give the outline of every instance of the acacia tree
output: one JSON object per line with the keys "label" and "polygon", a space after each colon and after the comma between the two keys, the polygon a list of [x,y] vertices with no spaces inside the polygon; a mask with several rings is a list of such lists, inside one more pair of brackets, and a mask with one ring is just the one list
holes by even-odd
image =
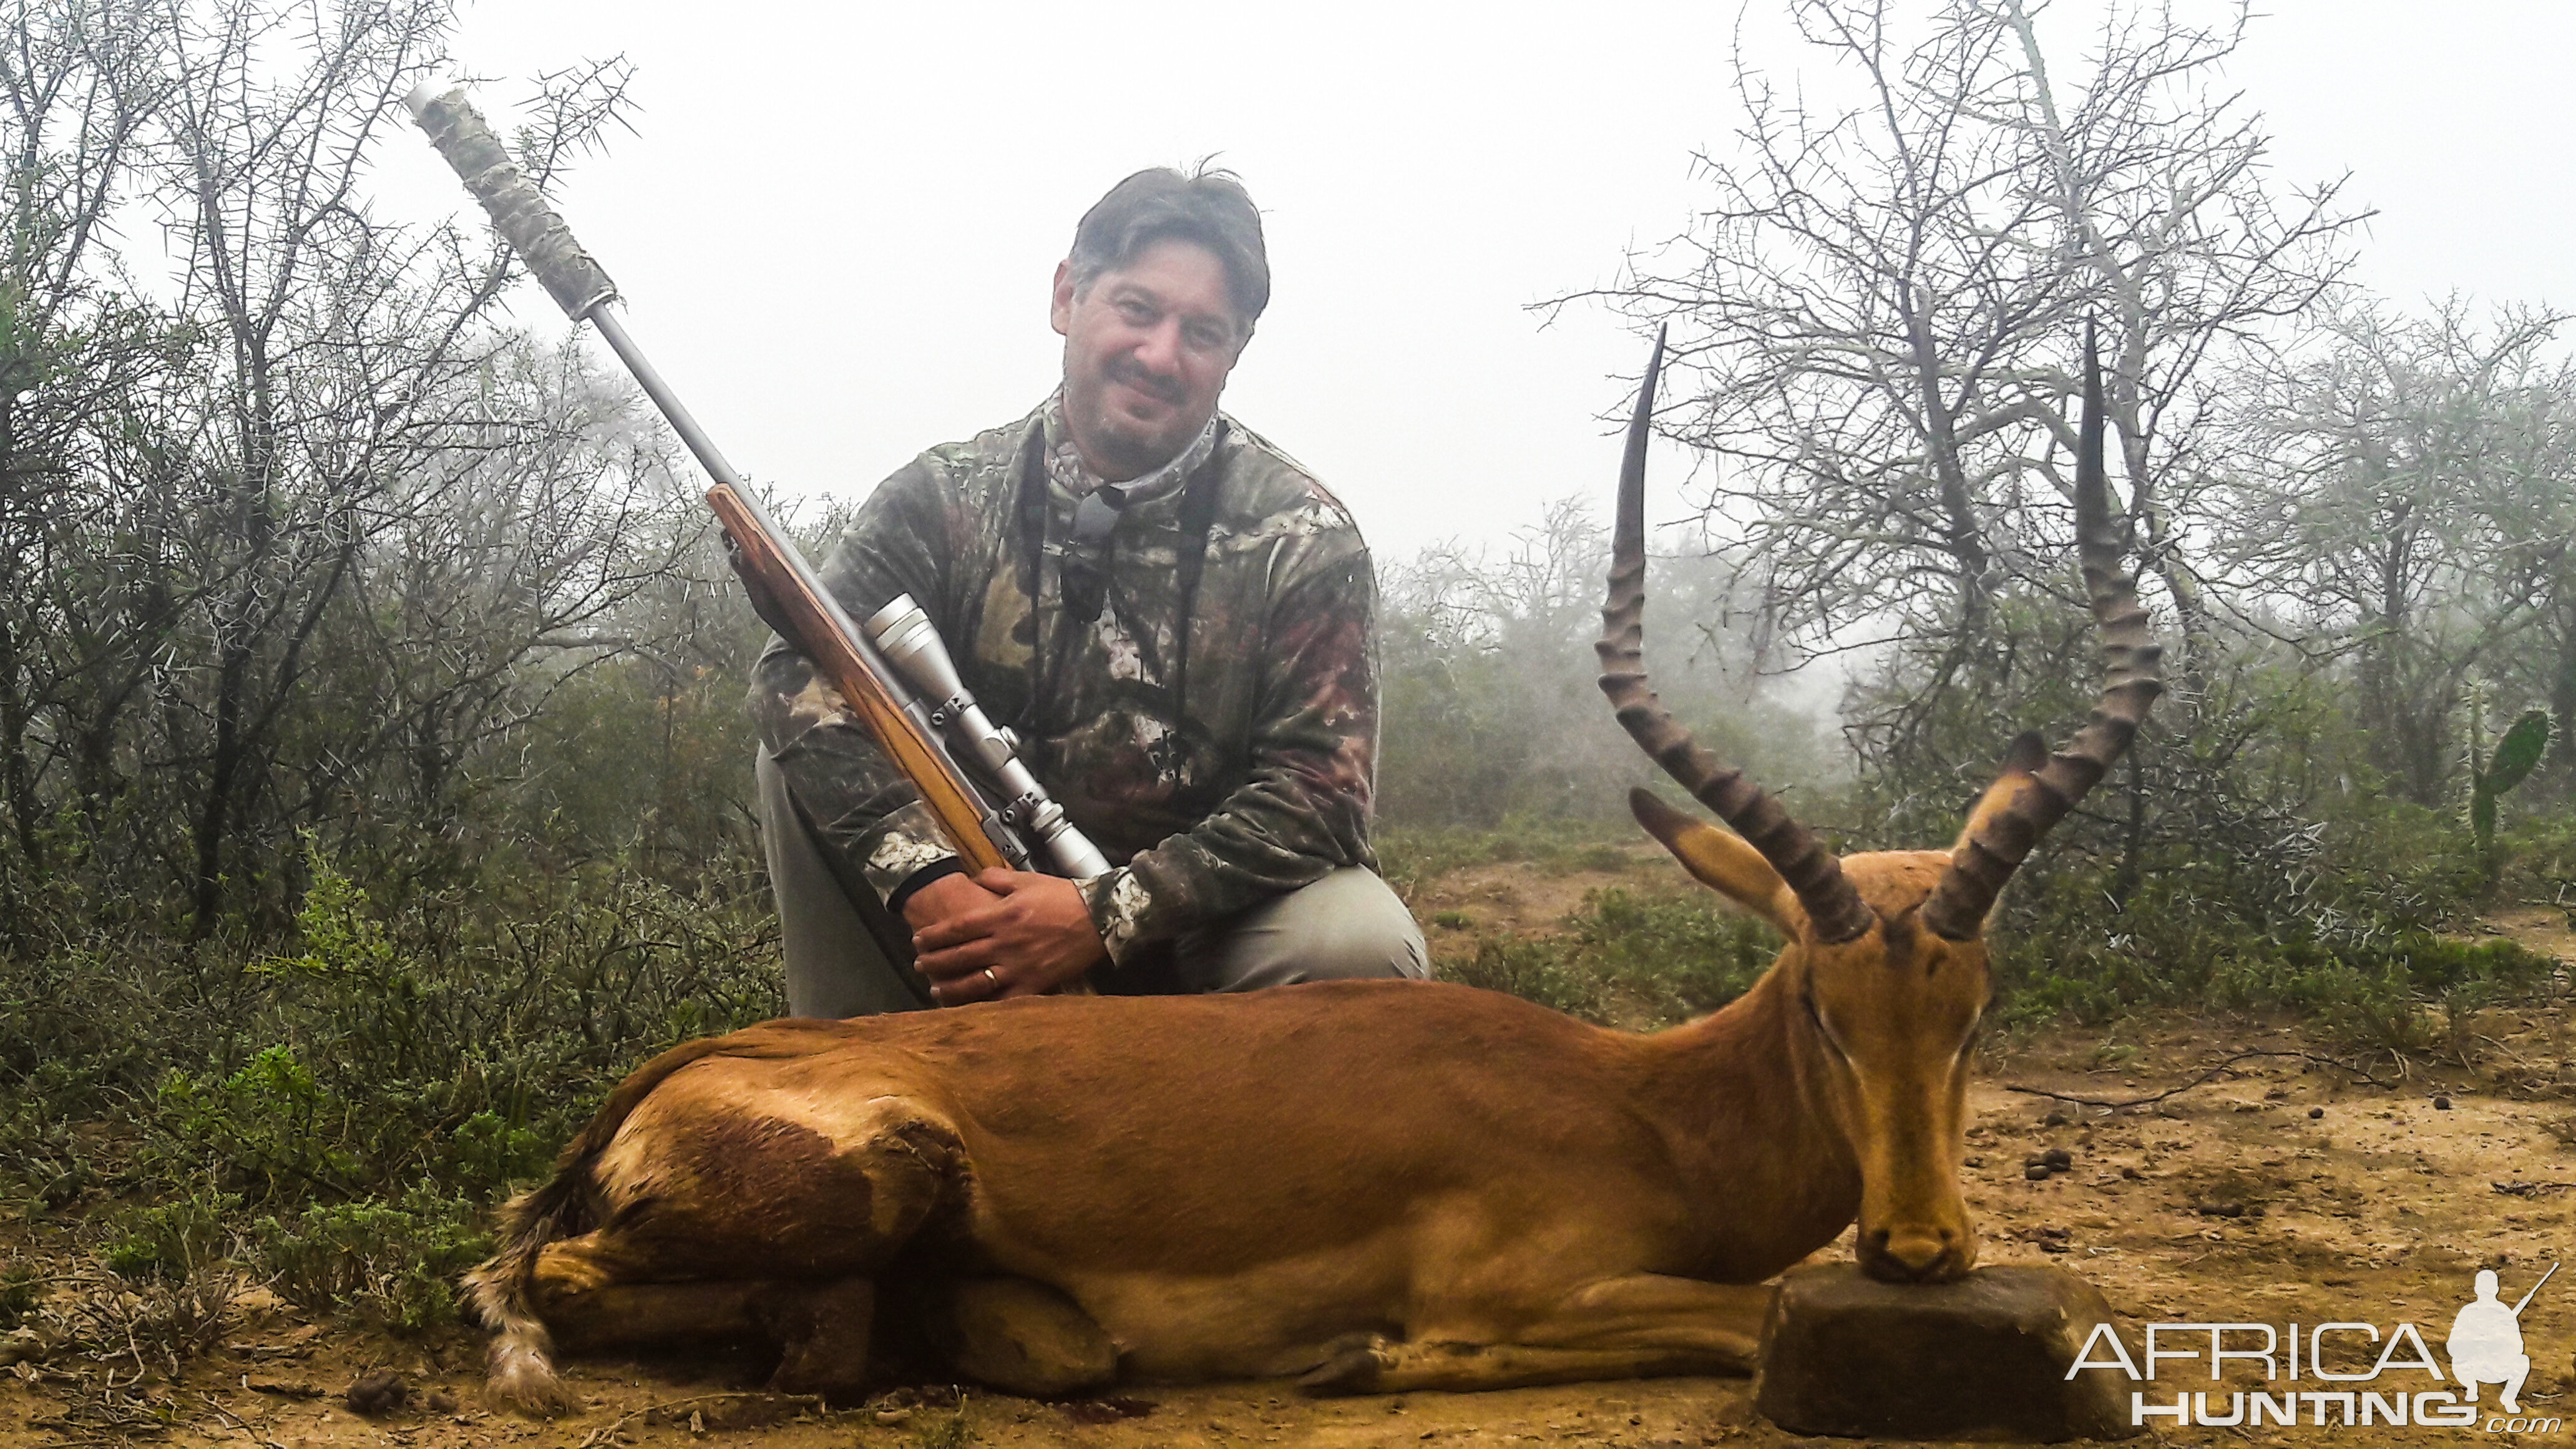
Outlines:
{"label": "acacia tree", "polygon": [[[2401,794],[2425,806],[2443,804],[2457,781],[2463,752],[2458,720],[2469,690],[2480,678],[2513,681],[2548,698],[2568,669],[2563,630],[2572,610],[2567,542],[2576,514],[2576,370],[2546,354],[2566,318],[2551,312],[2506,308],[2484,329],[2455,301],[2427,319],[2407,319],[2370,305],[2345,309],[2323,324],[2324,345],[2286,360],[2246,386],[2248,454],[2227,485],[2229,526],[2218,532],[2233,594],[2247,610],[2278,621],[2317,656],[2350,659],[2353,694],[2377,765]],[[2538,652],[2513,647],[2534,636],[2554,646]]]}
{"label": "acacia tree", "polygon": [[[186,442],[190,517],[181,569],[194,582],[193,657],[161,697],[172,766],[192,781],[192,933],[202,938],[217,922],[235,836],[277,831],[293,816],[293,785],[279,773],[280,726],[307,675],[315,637],[360,569],[370,532],[396,531],[405,481],[438,474],[442,455],[488,442],[473,379],[499,343],[489,322],[512,268],[498,245],[445,230],[406,232],[370,217],[362,186],[371,150],[404,116],[398,98],[439,69],[453,12],[444,0],[357,5],[335,0],[214,0],[165,12],[180,81],[170,100],[159,170],[180,268],[182,310],[204,318],[215,343]],[[607,117],[623,70],[607,66],[552,90],[519,150],[539,183]]]}
{"label": "acacia tree", "polygon": [[2274,353],[2278,322],[2303,315],[2331,292],[2350,267],[2346,236],[2369,213],[2340,205],[2341,179],[2284,197],[2262,173],[2267,144],[2260,119],[2216,87],[2215,69],[2242,44],[2250,13],[2244,0],[2215,28],[2181,24],[2167,11],[2113,10],[2104,21],[2101,63],[2070,109],[2062,110],[2039,39],[2034,9],[2022,0],[2001,0],[1997,15],[2017,40],[2025,73],[2018,116],[1998,116],[2030,133],[2054,196],[2056,226],[2071,239],[2086,312],[2106,323],[2105,400],[2145,564],[2163,582],[2185,650],[2184,682],[2195,677],[2195,657],[2210,645],[2211,614],[2181,540],[2185,524],[2198,516],[2209,469],[2204,432],[2225,433],[2216,409],[2219,374]]}
{"label": "acacia tree", "polygon": [[332,750],[312,753],[304,793],[317,815],[354,796],[432,832],[452,826],[468,789],[501,782],[507,767],[470,780],[487,746],[524,727],[578,671],[622,654],[666,655],[677,646],[668,621],[631,605],[655,581],[704,571],[705,512],[675,478],[672,439],[653,425],[633,388],[602,374],[580,348],[546,348],[518,339],[485,362],[462,409],[447,418],[445,442],[366,505],[367,554],[329,628]]}
{"label": "acacia tree", "polygon": [[[1546,818],[1616,818],[1637,761],[1635,745],[1602,709],[1591,642],[1599,634],[1599,588],[1608,564],[1608,534],[1578,497],[1549,502],[1539,523],[1516,531],[1501,549],[1445,543],[1384,569],[1381,813],[1404,825],[1494,825],[1515,814]],[[1687,541],[1668,540],[1652,564],[1652,592],[1664,614],[1706,620],[1694,648],[1676,631],[1656,672],[1666,703],[1727,754],[1783,778],[1818,778],[1811,728],[1766,697],[1760,610],[1738,608],[1729,561]]]}
{"label": "acacia tree", "polygon": [[[673,525],[660,435],[573,353],[535,347],[501,323],[513,262],[483,226],[403,228],[374,216],[363,186],[376,147],[415,144],[397,97],[440,69],[453,11],[443,0],[153,0],[17,0],[0,21],[0,627],[0,859],[41,874],[65,846],[120,882],[114,896],[150,900],[155,880],[179,885],[198,938],[279,858],[292,830],[356,801],[398,800],[412,819],[436,819],[480,744],[508,731],[572,665],[625,647],[591,627],[695,544]],[[543,185],[615,114],[625,70],[616,62],[545,79],[515,149]]]}
{"label": "acacia tree", "polygon": [[1672,323],[1680,368],[1694,379],[1663,425],[1715,461],[1710,503],[1743,538],[1743,558],[1810,646],[1894,636],[1928,651],[1884,741],[1898,750],[1939,707],[1958,670],[1975,663],[1986,695],[2013,652],[1997,610],[2007,589],[2062,593],[2075,344],[2088,317],[2101,320],[2124,469],[2169,599],[2199,624],[2179,510],[2192,500],[2170,480],[2192,477],[2212,360],[2259,337],[2266,321],[2305,307],[2341,270],[2333,242],[2352,221],[2327,188],[2283,208],[2262,171],[2260,126],[2208,85],[2245,23],[2194,30],[2163,12],[2112,15],[2076,101],[2064,103],[2041,50],[2037,11],[2018,0],[1953,0],[1907,35],[1887,0],[1797,0],[1789,9],[1800,35],[1830,66],[1786,90],[1739,56],[1734,89],[1745,116],[1731,154],[1699,158],[1714,198],[1665,252],[1631,259],[1632,280],[1606,294],[1631,315]]}
{"label": "acacia tree", "polygon": [[[82,481],[136,435],[137,403],[167,377],[184,346],[164,316],[130,295],[100,264],[171,82],[160,34],[131,7],[110,3],[34,3],[18,0],[0,23],[0,272],[0,803],[22,865],[41,876],[47,867],[48,815],[41,784],[59,749],[41,723],[87,671],[113,668],[114,642],[82,635],[65,591],[80,586],[78,535],[100,528],[102,499]],[[133,614],[148,629],[149,609]]]}

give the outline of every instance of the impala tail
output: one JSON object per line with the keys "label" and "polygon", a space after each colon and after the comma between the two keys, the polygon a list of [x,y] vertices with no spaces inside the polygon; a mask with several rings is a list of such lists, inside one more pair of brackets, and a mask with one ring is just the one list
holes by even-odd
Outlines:
{"label": "impala tail", "polygon": [[789,1057],[811,1052],[820,1038],[837,1038],[840,1029],[831,1022],[782,1021],[721,1037],[694,1040],[663,1052],[621,1081],[581,1133],[563,1149],[551,1180],[509,1202],[501,1211],[499,1252],[465,1275],[468,1303],[493,1337],[487,1352],[487,1390],[501,1405],[543,1417],[564,1412],[571,1404],[554,1371],[554,1341],[540,1313],[539,1279],[542,1256],[550,1244],[591,1231],[602,1217],[594,1169],[598,1159],[643,1100],[675,1072],[710,1056]]}
{"label": "impala tail", "polygon": [[500,1405],[529,1415],[552,1416],[566,1411],[571,1403],[553,1368],[553,1339],[532,1304],[538,1257],[547,1245],[563,1236],[585,1205],[588,1162],[562,1165],[549,1183],[512,1201],[503,1210],[500,1252],[465,1276],[469,1305],[493,1336],[487,1350],[487,1391]]}

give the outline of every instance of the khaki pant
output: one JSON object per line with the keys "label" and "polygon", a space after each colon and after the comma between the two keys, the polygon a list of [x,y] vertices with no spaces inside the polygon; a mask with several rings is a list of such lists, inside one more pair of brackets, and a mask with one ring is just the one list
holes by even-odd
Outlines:
{"label": "khaki pant", "polygon": [[[1097,989],[1114,994],[1176,994],[1248,990],[1313,980],[1429,976],[1427,950],[1418,927],[1394,892],[1370,870],[1345,866],[1304,887],[1180,936],[1168,949],[1092,975]],[[792,799],[782,772],[764,749],[755,760],[765,850],[779,910],[789,1009],[796,1016],[836,1018],[928,1007],[925,982],[911,966],[910,927],[887,913],[863,880],[843,880]]]}

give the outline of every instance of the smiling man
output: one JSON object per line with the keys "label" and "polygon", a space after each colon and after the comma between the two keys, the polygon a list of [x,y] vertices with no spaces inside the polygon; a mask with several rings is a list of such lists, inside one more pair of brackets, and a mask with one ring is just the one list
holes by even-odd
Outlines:
{"label": "smiling man", "polygon": [[907,592],[926,610],[989,716],[1015,730],[1031,770],[1116,868],[1088,882],[998,871],[965,874],[920,802],[805,658],[775,643],[759,663],[751,697],[765,743],[757,765],[766,847],[780,907],[791,1011],[833,1017],[1041,993],[1086,974],[1101,991],[1135,993],[1237,990],[1334,977],[1426,975],[1426,951],[1410,915],[1375,873],[1368,832],[1377,722],[1373,577],[1366,549],[1343,506],[1292,459],[1217,410],[1222,390],[1269,298],[1269,274],[1258,211],[1229,172],[1152,169],[1122,180],[1084,216],[1053,282],[1051,324],[1064,340],[1062,385],[1028,418],[924,454],[877,488],[820,572],[854,618]]}

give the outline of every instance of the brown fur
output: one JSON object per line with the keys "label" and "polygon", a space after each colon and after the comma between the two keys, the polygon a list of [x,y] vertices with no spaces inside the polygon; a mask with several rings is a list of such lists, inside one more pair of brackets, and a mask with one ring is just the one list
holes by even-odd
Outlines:
{"label": "brown fur", "polygon": [[[1975,1259],[1955,1181],[1965,1043],[1986,993],[1982,950],[1911,930],[1908,915],[1946,866],[1946,853],[1853,856],[1844,866],[1886,926],[1839,948],[1794,943],[1749,995],[1715,1016],[1651,1036],[1597,1029],[1508,997],[1433,982],[1341,982],[1206,998],[1047,997],[841,1023],[781,1022],[675,1049],[622,1083],[546,1185],[512,1205],[501,1251],[470,1280],[495,1337],[492,1388],[505,1403],[540,1413],[556,1402],[548,1324],[590,1341],[764,1330],[783,1339],[782,1387],[855,1383],[864,1330],[816,1346],[821,1317],[758,1308],[793,1285],[866,1284],[889,1272],[1020,1276],[1060,1292],[1111,1337],[1125,1374],[1166,1380],[1309,1372],[1317,1389],[1457,1387],[1750,1367],[1770,1277],[1862,1219],[1861,1258],[1886,1277],[1951,1277]],[[1673,832],[1759,909],[1792,899],[1694,827]],[[1890,934],[1903,939],[1907,969],[1888,970]]]}

